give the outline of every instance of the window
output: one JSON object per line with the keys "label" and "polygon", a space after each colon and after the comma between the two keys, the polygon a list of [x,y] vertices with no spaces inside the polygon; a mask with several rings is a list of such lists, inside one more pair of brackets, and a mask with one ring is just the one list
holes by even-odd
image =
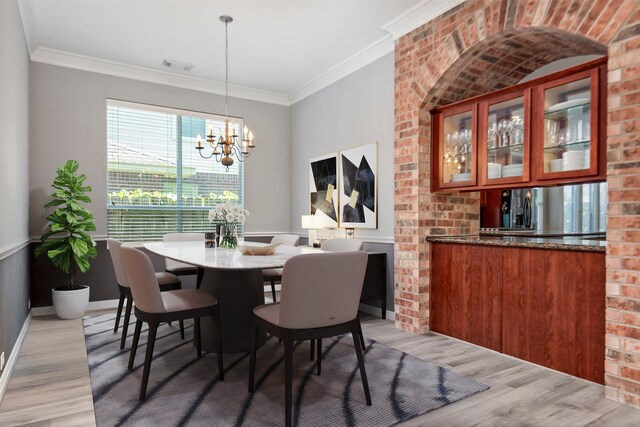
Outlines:
{"label": "window", "polygon": [[[108,236],[123,241],[140,241],[161,240],[163,235],[169,232],[207,231],[211,229],[208,219],[208,210],[215,204],[222,201],[233,201],[243,205],[243,164],[237,161],[228,170],[213,159],[202,159],[195,148],[197,135],[206,135],[206,129],[212,126],[217,137],[224,126],[224,117],[112,100],[107,101],[107,190]],[[243,127],[242,119],[234,119],[237,135]]]}

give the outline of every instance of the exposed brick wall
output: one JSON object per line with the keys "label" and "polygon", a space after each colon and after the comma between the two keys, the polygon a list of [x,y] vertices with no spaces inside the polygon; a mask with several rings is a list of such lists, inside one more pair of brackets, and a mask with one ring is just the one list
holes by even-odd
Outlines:
{"label": "exposed brick wall", "polygon": [[395,285],[396,326],[420,334],[429,328],[429,247],[425,240],[426,235],[476,233],[479,225],[479,198],[477,193],[444,195],[430,193],[431,108],[513,84],[532,71],[554,60],[571,56],[597,53],[609,55],[607,136],[609,199],[607,241],[607,325],[606,396],[640,407],[640,2],[636,0],[469,0],[399,39],[395,51]]}

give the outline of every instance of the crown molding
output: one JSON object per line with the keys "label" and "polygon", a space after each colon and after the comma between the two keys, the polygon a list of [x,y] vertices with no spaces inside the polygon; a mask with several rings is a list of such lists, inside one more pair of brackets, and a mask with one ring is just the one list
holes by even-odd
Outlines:
{"label": "crown molding", "polygon": [[[388,34],[288,94],[267,91],[230,84],[229,93],[232,97],[285,106],[289,106],[315,93],[393,51],[395,41],[412,30],[437,17],[466,0],[424,0],[381,27]],[[31,60],[37,62],[118,77],[223,95],[224,95],[224,83],[206,79],[188,76],[81,55],[47,48],[39,46],[37,26],[34,17],[32,0],[17,0]]]}
{"label": "crown molding", "polygon": [[38,46],[37,28],[34,20],[33,5],[32,0],[18,0],[18,5],[28,50],[30,54],[36,50]]}
{"label": "crown molding", "polygon": [[354,72],[362,68],[394,50],[394,41],[387,35],[386,35],[330,69],[316,77],[309,82],[293,91],[289,95],[289,101],[291,105],[311,95]]}
{"label": "crown molding", "polygon": [[[195,77],[179,75],[172,73],[95,58],[46,48],[38,47],[31,55],[32,61],[85,71],[159,84],[223,95],[225,94],[224,83]],[[230,84],[229,89],[229,95],[233,97],[274,104],[289,106],[289,101],[286,95],[274,92],[266,91]]]}
{"label": "crown molding", "polygon": [[382,29],[388,32],[394,41],[398,39],[411,31],[443,14],[452,8],[462,3],[467,0],[423,0],[402,14],[382,26]]}

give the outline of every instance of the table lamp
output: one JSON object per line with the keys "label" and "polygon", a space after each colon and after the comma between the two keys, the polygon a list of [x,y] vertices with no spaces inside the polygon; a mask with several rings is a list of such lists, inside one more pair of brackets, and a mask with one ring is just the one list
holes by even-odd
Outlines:
{"label": "table lamp", "polygon": [[315,215],[302,215],[301,220],[301,225],[302,229],[308,229],[308,246],[312,246],[316,241],[316,230],[321,227]]}

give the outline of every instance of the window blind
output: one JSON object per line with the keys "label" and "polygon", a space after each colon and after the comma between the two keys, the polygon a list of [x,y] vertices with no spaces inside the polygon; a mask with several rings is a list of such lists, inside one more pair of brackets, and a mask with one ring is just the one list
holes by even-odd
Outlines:
{"label": "window blind", "polygon": [[[243,203],[243,164],[237,161],[228,169],[213,159],[202,159],[195,148],[197,135],[204,137],[209,126],[213,125],[214,135],[218,136],[224,127],[224,117],[116,101],[107,101],[107,198],[108,236],[123,241],[145,241],[160,240],[167,232],[203,232],[213,229],[208,220],[208,210],[217,203],[224,201]],[[243,127],[242,119],[234,119],[237,135]]]}

